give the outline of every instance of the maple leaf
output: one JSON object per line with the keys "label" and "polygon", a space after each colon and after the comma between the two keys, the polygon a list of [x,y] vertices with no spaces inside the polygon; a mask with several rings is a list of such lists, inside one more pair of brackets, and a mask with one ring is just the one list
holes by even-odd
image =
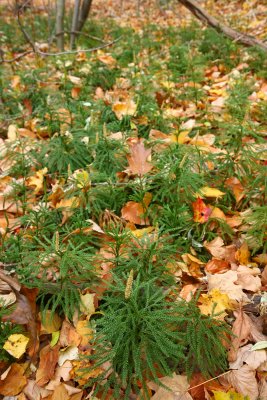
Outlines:
{"label": "maple leaf", "polygon": [[117,102],[115,102],[112,106],[112,110],[115,114],[118,119],[121,120],[124,116],[128,115],[132,116],[136,113],[137,107],[136,103],[131,99],[126,99],[128,100]]}
{"label": "maple leaf", "polygon": [[203,200],[199,197],[198,197],[196,201],[192,203],[192,205],[194,216],[194,221],[196,222],[203,223],[207,222],[212,212],[212,209],[205,204]]}
{"label": "maple leaf", "polygon": [[34,194],[38,194],[43,191],[43,187],[44,177],[48,170],[46,169],[48,168],[43,168],[43,169],[36,171],[35,175],[28,178],[27,181],[27,185],[30,186],[35,186],[34,193]]}
{"label": "maple leaf", "polygon": [[202,313],[207,315],[216,314],[220,314],[215,318],[222,319],[226,316],[225,310],[230,309],[228,310],[232,309],[232,305],[230,299],[228,295],[224,293],[221,293],[219,289],[214,288],[207,294],[202,294],[199,298],[199,302],[201,303],[199,307]]}
{"label": "maple leaf", "polygon": [[129,141],[129,146],[130,154],[127,155],[127,159],[129,164],[129,168],[125,171],[129,171],[132,174],[136,174],[140,176],[142,176],[148,172],[153,168],[153,166],[149,161],[151,157],[151,149],[147,149],[145,148],[143,139],[139,139],[133,138]]}

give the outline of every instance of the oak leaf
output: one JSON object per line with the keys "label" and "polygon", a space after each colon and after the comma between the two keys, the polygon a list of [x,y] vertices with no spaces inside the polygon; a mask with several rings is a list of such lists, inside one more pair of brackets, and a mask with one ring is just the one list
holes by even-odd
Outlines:
{"label": "oak leaf", "polygon": [[130,141],[129,142],[129,146],[130,154],[127,155],[127,158],[129,165],[128,169],[126,171],[137,175],[142,176],[148,172],[153,168],[152,164],[149,162],[151,157],[151,149],[146,149],[144,145],[143,139],[135,139],[135,138]]}

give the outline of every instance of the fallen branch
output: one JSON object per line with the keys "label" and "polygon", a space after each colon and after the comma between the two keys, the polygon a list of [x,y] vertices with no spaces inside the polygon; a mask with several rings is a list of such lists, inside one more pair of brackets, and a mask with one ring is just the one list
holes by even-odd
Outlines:
{"label": "fallen branch", "polygon": [[215,18],[208,13],[194,0],[177,0],[184,6],[194,15],[201,21],[207,24],[212,27],[219,32],[222,32],[226,36],[232,39],[236,42],[243,44],[245,46],[256,46],[267,52],[267,44],[253,37],[239,32],[221,23]]}

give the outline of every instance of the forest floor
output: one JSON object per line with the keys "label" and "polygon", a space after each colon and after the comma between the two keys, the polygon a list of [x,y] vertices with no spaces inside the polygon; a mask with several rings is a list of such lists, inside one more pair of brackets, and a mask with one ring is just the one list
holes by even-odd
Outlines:
{"label": "forest floor", "polygon": [[[0,123],[0,397],[7,400],[151,399],[160,400],[267,400],[267,130],[267,55],[259,49],[243,47],[211,29],[198,23],[186,9],[174,1],[127,2],[123,0],[96,0],[93,5],[91,16],[77,42],[78,50],[73,54],[43,56],[30,53],[15,61],[1,63]],[[209,0],[200,3],[223,23],[263,41],[267,41],[266,6],[262,1],[252,0],[228,2]],[[26,10],[21,19],[26,30],[42,52],[56,51],[53,35],[54,17],[41,1],[31,10]],[[0,45],[6,60],[15,58],[30,48],[8,3],[0,5]],[[84,50],[107,44],[111,45],[88,52]]]}

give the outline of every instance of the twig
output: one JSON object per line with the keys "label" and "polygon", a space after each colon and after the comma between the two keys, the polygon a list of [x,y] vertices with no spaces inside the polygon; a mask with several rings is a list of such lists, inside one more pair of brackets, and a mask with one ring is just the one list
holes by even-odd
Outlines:
{"label": "twig", "polygon": [[[66,31],[62,31],[55,34],[54,37],[55,37],[65,34],[70,34],[74,33],[78,35],[82,35],[89,38],[94,40],[101,41],[103,43],[105,42],[101,39],[97,37],[86,33],[81,31],[75,31],[77,30],[72,31],[64,30]],[[53,38],[52,39],[53,41]]]}
{"label": "twig", "polygon": [[33,50],[29,50],[14,58],[10,60],[7,60],[3,58],[1,59],[0,64],[4,63],[10,63],[19,59],[25,56],[25,55],[33,53],[36,54],[47,57],[48,56],[58,56],[72,54],[76,54],[82,52],[89,53],[87,52],[92,52],[108,47],[112,45],[120,40],[122,36],[120,36],[120,37],[112,41],[102,45],[88,49],[71,50],[67,51],[57,52],[53,53],[47,52],[43,52],[37,49]]}
{"label": "twig", "polygon": [[189,388],[188,391],[192,391],[191,390],[201,386],[207,383],[219,378],[220,377],[225,375],[231,372],[231,370],[227,371],[215,377],[205,381],[199,384]]}

